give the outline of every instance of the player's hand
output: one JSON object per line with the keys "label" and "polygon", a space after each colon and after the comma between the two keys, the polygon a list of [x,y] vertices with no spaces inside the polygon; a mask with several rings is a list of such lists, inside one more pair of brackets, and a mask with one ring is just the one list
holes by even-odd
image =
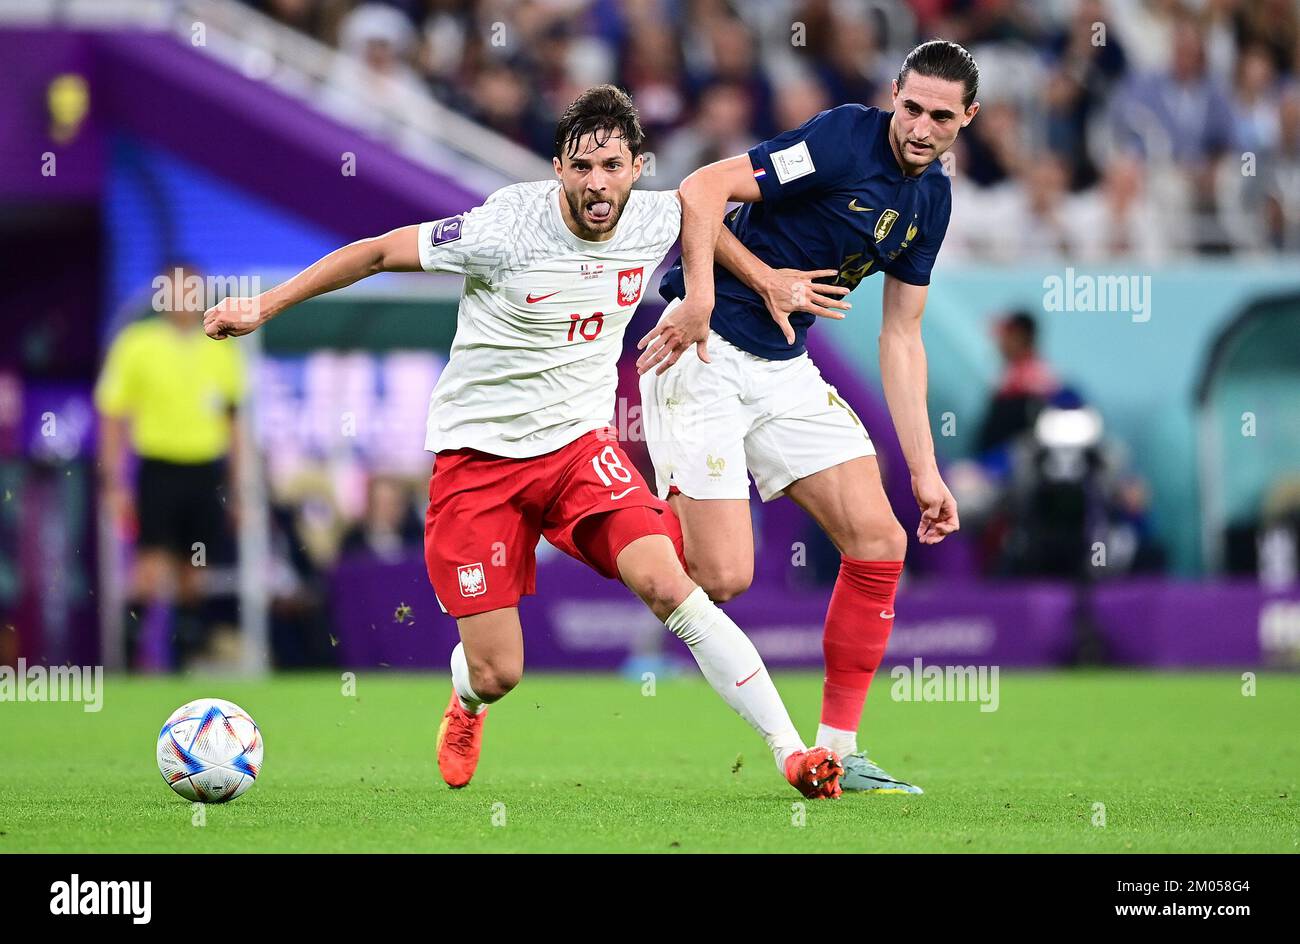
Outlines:
{"label": "player's hand", "polygon": [[675,364],[685,350],[694,342],[700,360],[706,363],[710,362],[707,350],[707,340],[713,303],[693,302],[689,296],[660,319],[659,323],[638,342],[637,349],[645,351],[636,362],[638,373],[643,374],[657,366],[656,374],[661,374]]}
{"label": "player's hand", "polygon": [[790,315],[797,310],[840,321],[845,317],[843,313],[852,306],[842,298],[851,291],[847,286],[829,285],[815,282],[814,279],[838,275],[838,270],[830,269],[803,271],[792,269],[770,269],[757,289],[771,316],[780,328],[788,344],[795,343],[796,334],[789,322]]}
{"label": "player's hand", "polygon": [[204,330],[209,337],[217,340],[245,335],[256,329],[267,320],[264,303],[265,293],[249,298],[238,298],[228,297],[205,311],[203,322]]}
{"label": "player's hand", "polygon": [[924,544],[937,544],[960,527],[956,502],[936,468],[932,467],[921,474],[912,474],[912,489],[922,514],[917,530],[917,538]]}

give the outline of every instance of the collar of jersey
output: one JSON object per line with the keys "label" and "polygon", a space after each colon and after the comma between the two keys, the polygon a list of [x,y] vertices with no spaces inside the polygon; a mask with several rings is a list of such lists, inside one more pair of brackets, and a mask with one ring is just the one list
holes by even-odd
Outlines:
{"label": "collar of jersey", "polygon": [[[560,199],[564,199],[560,182],[557,180],[549,190],[547,199],[550,207],[550,217],[559,237],[574,248],[585,251],[602,251],[607,250],[617,238],[617,226],[614,236],[608,241],[588,241],[580,238],[570,230],[563,219],[559,204]],[[624,210],[628,209],[625,204]]]}

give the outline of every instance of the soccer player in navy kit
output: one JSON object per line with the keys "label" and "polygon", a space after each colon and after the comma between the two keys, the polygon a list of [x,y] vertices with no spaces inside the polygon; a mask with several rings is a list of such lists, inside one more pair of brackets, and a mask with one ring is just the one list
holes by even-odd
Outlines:
{"label": "soccer player in navy kit", "polygon": [[[843,788],[885,793],[920,793],[920,788],[892,777],[858,751],[856,738],[867,691],[887,644],[907,540],[885,497],[872,443],[856,414],[822,378],[805,351],[805,335],[816,316],[841,317],[846,304],[825,298],[837,285],[844,294],[877,270],[885,272],[880,349],[882,383],[921,512],[917,535],[921,543],[937,543],[959,527],[956,504],[937,469],[926,406],[926,362],[920,329],[930,275],[950,217],[950,183],[938,160],[977,113],[978,68],[967,51],[955,43],[933,40],[908,54],[893,85],[893,113],[851,103],[833,108],[741,155],[701,168],[682,182],[682,260],[664,279],[660,291],[671,302],[659,324],[641,340],[642,395],[650,450],[661,495],[667,495],[682,522],[691,576],[718,602],[747,590],[754,570],[747,469],[764,501],[787,494],[816,520],[841,552],[842,562],[827,612],[823,644],[826,672],[817,742],[844,758]],[[824,270],[834,284],[800,282],[799,270]],[[727,201],[743,203],[724,222],[736,240],[720,239]]]}

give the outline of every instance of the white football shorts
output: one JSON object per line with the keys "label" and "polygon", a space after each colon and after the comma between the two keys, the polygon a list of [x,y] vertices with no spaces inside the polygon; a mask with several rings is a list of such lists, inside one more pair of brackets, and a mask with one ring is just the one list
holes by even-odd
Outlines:
{"label": "white football shorts", "polygon": [[770,360],[744,352],[711,330],[707,344],[711,363],[700,362],[693,344],[663,376],[650,371],[639,379],[645,432],[660,498],[667,497],[671,487],[694,499],[748,499],[748,470],[764,503],[780,496],[790,483],[852,459],[876,454],[868,434],[859,417],[824,379],[806,352],[790,360]]}

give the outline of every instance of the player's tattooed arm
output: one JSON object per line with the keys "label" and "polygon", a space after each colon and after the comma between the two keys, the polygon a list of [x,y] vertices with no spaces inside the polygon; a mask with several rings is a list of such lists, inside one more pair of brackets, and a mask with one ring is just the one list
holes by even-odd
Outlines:
{"label": "player's tattooed arm", "polygon": [[882,327],[879,341],[881,380],[887,403],[911,476],[912,488],[921,513],[916,535],[922,543],[933,544],[960,528],[956,503],[938,471],[927,411],[927,362],[921,332],[921,322],[929,288],[907,283],[886,274],[882,302]]}
{"label": "player's tattooed arm", "polygon": [[249,298],[228,298],[204,312],[204,329],[209,337],[217,339],[248,334],[285,310],[306,300],[350,285],[366,277],[386,271],[421,271],[418,247],[419,226],[407,226],[377,237],[357,241],[332,252],[288,280],[257,296]]}

